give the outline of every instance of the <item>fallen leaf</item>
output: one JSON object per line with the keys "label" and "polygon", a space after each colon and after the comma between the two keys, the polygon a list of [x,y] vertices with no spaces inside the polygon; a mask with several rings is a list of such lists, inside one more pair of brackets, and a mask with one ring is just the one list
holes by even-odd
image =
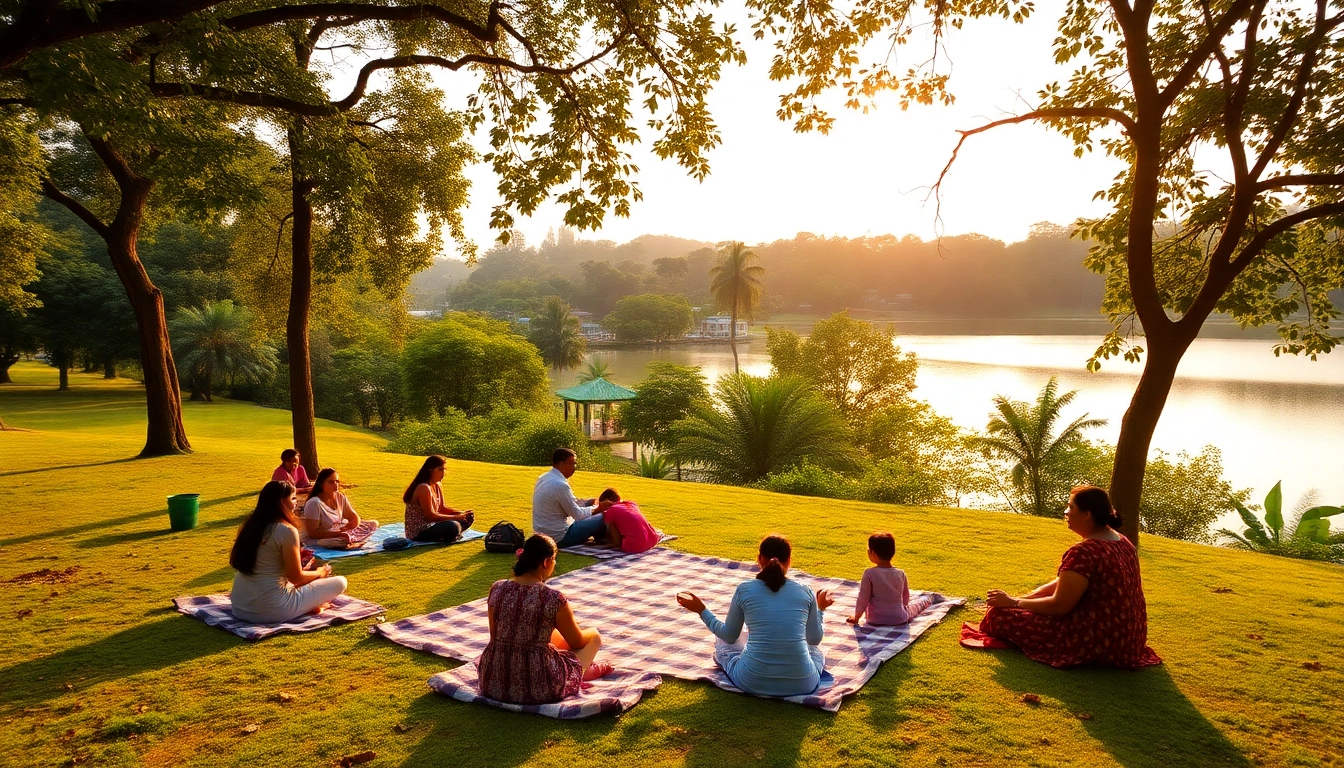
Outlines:
{"label": "fallen leaf", "polygon": [[1232,588],[1223,586],[1217,586],[1212,589],[1212,593],[1219,594],[1231,593],[1233,592]]}
{"label": "fallen leaf", "polygon": [[410,726],[403,723],[399,723],[393,726],[393,730],[397,733],[405,733],[410,730]]}
{"label": "fallen leaf", "polygon": [[1040,745],[1049,746],[1053,744],[1050,739],[1046,737],[1041,737],[1039,741]]}
{"label": "fallen leaf", "polygon": [[351,755],[343,756],[338,762],[342,768],[348,768],[351,766],[368,762],[376,758],[376,753],[370,750]]}
{"label": "fallen leaf", "polygon": [[1310,662],[1304,662],[1303,665],[1304,668],[1310,671],[1316,671],[1318,672],[1322,670],[1322,664],[1318,661],[1314,661]]}
{"label": "fallen leaf", "polygon": [[1089,712],[1082,712],[1077,714],[1077,718],[1081,720],[1089,721],[1093,719],[1093,715]]}
{"label": "fallen leaf", "polygon": [[1264,637],[1262,635],[1254,633],[1250,633],[1247,635],[1248,639],[1257,640],[1264,640]]}
{"label": "fallen leaf", "polygon": [[248,735],[252,734],[256,732],[261,728],[259,724],[252,723],[244,726],[241,730],[242,734]]}
{"label": "fallen leaf", "polygon": [[1041,703],[1041,698],[1039,695],[1032,693],[1027,693],[1022,695],[1020,700],[1024,703],[1033,705],[1037,705]]}
{"label": "fallen leaf", "polygon": [[134,706],[134,711],[138,714],[142,714],[148,710],[148,705],[141,703]]}
{"label": "fallen leaf", "polygon": [[290,703],[293,699],[293,695],[287,692],[281,691],[276,694],[277,700],[282,703]]}
{"label": "fallen leaf", "polygon": [[25,608],[18,611],[15,617],[20,620],[27,618],[33,615],[33,610],[29,608]]}

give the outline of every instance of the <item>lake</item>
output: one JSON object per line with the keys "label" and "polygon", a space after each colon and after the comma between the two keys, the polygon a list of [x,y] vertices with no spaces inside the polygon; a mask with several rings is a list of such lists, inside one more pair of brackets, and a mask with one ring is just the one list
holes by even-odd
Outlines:
{"label": "lake", "polygon": [[[1198,339],[1186,355],[1153,440],[1154,449],[1197,452],[1210,443],[1223,452],[1224,475],[1236,488],[1252,488],[1252,500],[1258,503],[1275,483],[1282,480],[1287,509],[1311,487],[1320,491],[1319,504],[1344,504],[1344,354],[1322,356],[1317,362],[1290,356],[1274,358],[1271,341],[1242,339]],[[990,415],[992,398],[997,395],[1031,402],[1051,375],[1058,377],[1062,391],[1080,390],[1074,404],[1065,413],[1066,422],[1087,413],[1110,423],[1088,434],[1114,444],[1140,368],[1117,360],[1106,361],[1101,373],[1087,373],[1085,364],[1100,336],[961,336],[909,335],[896,339],[902,350],[915,352],[920,360],[915,396],[964,427],[983,431]],[[710,382],[733,369],[732,353],[726,345],[681,345],[664,348],[594,349],[593,357],[607,361],[616,382],[629,386],[641,380],[648,364],[654,360],[701,367]],[[767,376],[771,367],[762,338],[738,346],[743,371]],[[1219,523],[1240,531],[1240,520],[1233,515]],[[573,382],[573,371],[560,378],[565,386]]]}

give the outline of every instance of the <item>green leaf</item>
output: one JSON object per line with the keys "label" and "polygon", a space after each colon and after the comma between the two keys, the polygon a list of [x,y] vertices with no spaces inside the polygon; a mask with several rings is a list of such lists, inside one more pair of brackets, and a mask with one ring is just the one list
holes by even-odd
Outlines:
{"label": "green leaf", "polygon": [[1323,544],[1328,543],[1330,527],[1328,521],[1317,519],[1308,520],[1304,519],[1298,525],[1294,534],[1295,538],[1308,540]]}
{"label": "green leaf", "polygon": [[1265,523],[1274,531],[1274,538],[1278,540],[1284,524],[1282,513],[1282,493],[1280,480],[1271,490],[1265,498]]}

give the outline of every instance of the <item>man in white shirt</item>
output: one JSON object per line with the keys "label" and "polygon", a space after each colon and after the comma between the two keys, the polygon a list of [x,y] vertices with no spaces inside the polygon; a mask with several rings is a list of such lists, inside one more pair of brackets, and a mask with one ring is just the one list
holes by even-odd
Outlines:
{"label": "man in white shirt", "polygon": [[602,514],[611,503],[592,499],[580,500],[576,498],[568,481],[577,469],[576,453],[568,448],[559,448],[554,452],[552,468],[538,478],[535,484],[532,507],[532,528],[535,533],[543,533],[554,539],[560,548],[583,543],[606,528]]}

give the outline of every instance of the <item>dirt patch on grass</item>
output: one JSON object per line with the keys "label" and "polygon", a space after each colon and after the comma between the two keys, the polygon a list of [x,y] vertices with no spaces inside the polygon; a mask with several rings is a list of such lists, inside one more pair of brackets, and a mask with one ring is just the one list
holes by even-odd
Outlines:
{"label": "dirt patch on grass", "polygon": [[39,570],[18,575],[4,582],[8,584],[28,585],[35,584],[52,584],[67,583],[73,580],[77,573],[81,570],[81,566],[72,566],[63,570],[44,568]]}

